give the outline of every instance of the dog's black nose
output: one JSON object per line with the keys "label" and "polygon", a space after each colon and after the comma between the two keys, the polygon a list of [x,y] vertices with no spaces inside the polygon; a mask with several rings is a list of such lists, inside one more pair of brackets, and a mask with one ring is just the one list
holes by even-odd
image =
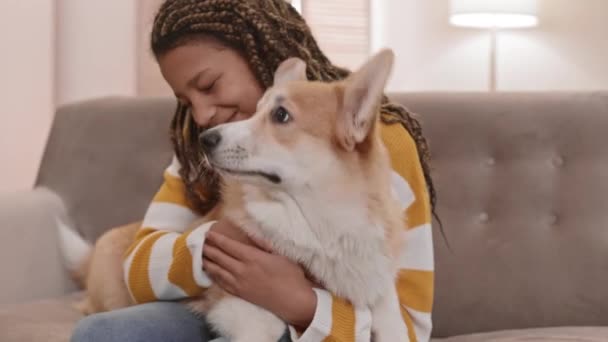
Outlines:
{"label": "dog's black nose", "polygon": [[201,134],[199,140],[201,144],[206,151],[211,151],[216,148],[219,144],[221,140],[221,136],[219,132],[216,130],[211,130],[205,132]]}

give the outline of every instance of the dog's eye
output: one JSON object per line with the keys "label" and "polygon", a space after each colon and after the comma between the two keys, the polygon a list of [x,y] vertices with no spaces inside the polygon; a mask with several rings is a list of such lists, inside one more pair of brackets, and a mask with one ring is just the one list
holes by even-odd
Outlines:
{"label": "dog's eye", "polygon": [[290,114],[284,107],[280,106],[275,109],[271,114],[271,119],[272,117],[273,122],[277,123],[282,124],[288,123],[291,119],[291,115]]}

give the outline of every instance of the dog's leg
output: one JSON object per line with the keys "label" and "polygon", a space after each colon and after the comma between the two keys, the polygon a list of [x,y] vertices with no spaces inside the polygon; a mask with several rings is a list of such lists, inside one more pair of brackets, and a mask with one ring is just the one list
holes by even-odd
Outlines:
{"label": "dog's leg", "polygon": [[233,342],[275,342],[279,340],[285,331],[286,327],[285,323],[273,314],[257,306],[236,297],[227,297],[220,300],[208,313],[206,317],[211,326],[219,333]]}
{"label": "dog's leg", "polygon": [[73,307],[81,313],[86,316],[93,314],[95,311],[92,307],[92,305],[88,296],[86,296],[86,297],[76,303],[73,304]]}
{"label": "dog's leg", "polygon": [[409,341],[408,332],[407,327],[403,321],[400,309],[399,302],[395,286],[391,284],[388,291],[378,301],[372,308],[372,329],[374,337],[374,342],[405,342]]}

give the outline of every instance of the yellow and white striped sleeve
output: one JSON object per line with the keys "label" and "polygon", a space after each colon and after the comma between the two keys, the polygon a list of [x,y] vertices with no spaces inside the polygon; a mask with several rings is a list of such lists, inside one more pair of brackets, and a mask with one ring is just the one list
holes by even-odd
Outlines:
{"label": "yellow and white striped sleeve", "polygon": [[[403,319],[408,331],[409,341],[414,342],[429,342],[432,327],[431,314],[433,302],[434,268],[430,203],[426,188],[426,184],[413,139],[401,125],[384,125],[382,129],[383,139],[390,153],[393,170],[392,179],[393,190],[404,207],[404,231],[405,247],[399,259],[400,268],[396,284]],[[294,329],[290,329],[293,342],[369,342],[371,337],[371,315],[369,310],[355,308],[349,303],[324,290],[315,289],[317,296],[317,307],[311,324],[301,336],[297,336]]]}
{"label": "yellow and white striped sleeve", "polygon": [[406,228],[403,232],[405,242],[403,251],[399,259],[400,268],[396,285],[403,318],[408,329],[410,341],[426,342],[430,340],[432,325],[431,315],[434,295],[434,260],[431,218],[431,208],[424,175],[418,156],[414,140],[401,125],[391,125],[384,128],[384,140],[390,152],[393,168],[397,174],[393,181],[403,182],[402,188],[408,187],[413,196],[411,204],[406,207],[404,220]]}
{"label": "yellow and white striped sleeve", "polygon": [[186,197],[185,186],[179,175],[179,163],[174,156],[172,163],[164,172],[164,182],[156,194],[145,215],[142,226],[136,235],[135,240],[125,254],[124,265],[124,275],[126,284],[133,299],[137,304],[159,300],[172,300],[199,295],[205,288],[210,286],[211,282],[207,275],[202,271],[202,250],[206,233],[213,222],[206,223],[195,229],[186,231],[194,221],[200,217],[191,207]]}

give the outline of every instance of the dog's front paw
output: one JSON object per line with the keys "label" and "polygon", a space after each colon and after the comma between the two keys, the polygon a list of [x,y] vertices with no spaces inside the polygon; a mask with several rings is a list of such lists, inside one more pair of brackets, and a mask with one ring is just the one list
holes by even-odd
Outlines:
{"label": "dog's front paw", "polygon": [[279,340],[283,334],[286,328],[285,323],[273,314],[255,305],[236,297],[225,297],[218,302],[208,313],[206,318],[209,324],[221,335],[228,338],[230,342],[275,342]]}

